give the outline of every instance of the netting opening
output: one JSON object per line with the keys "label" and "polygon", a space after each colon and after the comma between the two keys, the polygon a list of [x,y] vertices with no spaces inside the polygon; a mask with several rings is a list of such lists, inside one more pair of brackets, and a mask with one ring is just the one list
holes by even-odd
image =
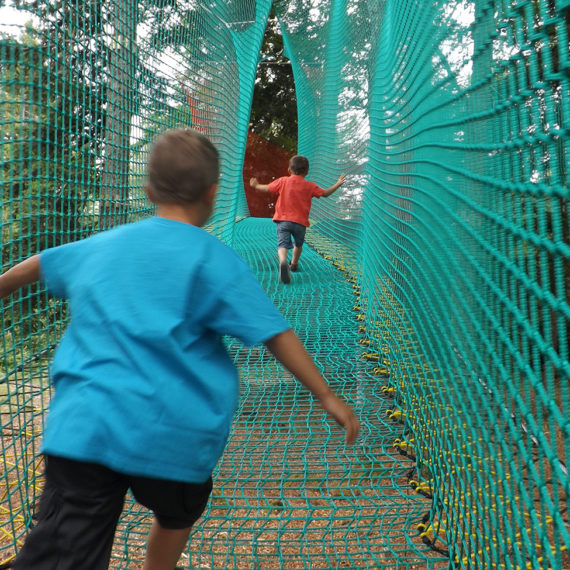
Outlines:
{"label": "netting opening", "polygon": [[[190,126],[212,138],[223,156],[220,192],[208,229],[240,252],[296,330],[333,386],[355,406],[363,423],[363,434],[355,448],[343,448],[340,433],[264,349],[228,344],[241,375],[242,398],[228,447],[215,473],[216,490],[204,518],[197,524],[180,565],[193,568],[569,568],[568,473],[570,442],[569,410],[570,224],[568,215],[569,87],[569,3],[565,0],[380,0],[239,0],[198,3],[175,0],[12,1],[0,5],[0,171],[3,270],[38,251],[153,214],[144,192],[144,166],[153,136],[169,127]],[[287,290],[278,283],[273,222],[252,217],[244,189],[244,160],[254,84],[265,27],[272,6],[278,18],[295,79],[299,129],[296,149],[311,160],[310,178],[326,188],[345,171],[348,182],[335,196],[314,202],[301,269]],[[42,487],[41,434],[51,393],[47,365],[68,319],[67,308],[31,286],[3,302],[0,392],[2,451],[0,462],[0,562],[11,560],[34,521],[36,500]],[[120,522],[111,567],[141,568],[151,518],[129,499]]]}
{"label": "netting opening", "polygon": [[255,191],[250,185],[250,179],[254,177],[267,183],[287,174],[290,158],[297,153],[298,128],[296,90],[291,64],[287,56],[279,22],[273,9],[271,10],[260,52],[252,99],[249,129],[244,160],[244,186],[249,212],[252,217],[272,217],[275,212],[275,197],[270,194]]}

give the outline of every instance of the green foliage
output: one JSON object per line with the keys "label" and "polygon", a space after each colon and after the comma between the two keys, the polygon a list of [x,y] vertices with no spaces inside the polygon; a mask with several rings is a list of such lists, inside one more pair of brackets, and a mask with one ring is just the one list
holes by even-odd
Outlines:
{"label": "green foliage", "polygon": [[[73,41],[85,35],[85,29],[66,28],[69,32],[63,37],[59,32],[70,15],[61,6],[59,11],[55,8],[45,16],[39,29],[28,28],[17,38],[6,35],[0,41],[0,99],[2,106],[0,157],[0,186],[2,205],[1,233],[2,237],[2,271],[43,249],[84,237],[93,230],[96,218],[94,198],[98,193],[99,175],[97,167],[105,116],[101,103],[104,89],[97,63],[105,54],[97,51],[97,43],[90,44],[90,56]],[[6,350],[26,339],[25,353],[46,343],[46,338],[38,339],[39,330],[46,331],[47,299],[36,285],[14,297],[14,302],[2,315],[3,329],[11,332],[5,336]],[[73,66],[64,65],[65,54],[61,50],[61,43],[69,43]]]}
{"label": "green foliage", "polygon": [[284,54],[283,40],[277,18],[273,11],[268,21],[261,51],[257,77],[253,97],[250,121],[250,127],[252,131],[290,152],[295,153],[297,148],[297,109],[294,79],[290,61]]}

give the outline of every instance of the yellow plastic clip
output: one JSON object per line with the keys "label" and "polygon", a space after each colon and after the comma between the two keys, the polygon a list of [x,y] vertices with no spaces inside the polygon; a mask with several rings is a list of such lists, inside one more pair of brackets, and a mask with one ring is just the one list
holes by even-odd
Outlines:
{"label": "yellow plastic clip", "polygon": [[379,356],[378,353],[363,353],[361,357],[367,360],[372,360],[377,361],[379,360]]}

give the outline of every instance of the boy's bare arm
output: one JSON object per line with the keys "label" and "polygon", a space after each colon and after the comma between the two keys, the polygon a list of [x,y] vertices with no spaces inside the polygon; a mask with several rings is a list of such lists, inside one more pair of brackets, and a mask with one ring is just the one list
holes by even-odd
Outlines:
{"label": "boy's bare arm", "polygon": [[269,192],[269,186],[267,185],[260,184],[257,179],[257,178],[254,177],[250,179],[250,186],[254,188],[255,190],[260,191]]}
{"label": "boy's bare arm", "polygon": [[268,340],[265,344],[275,357],[279,361],[306,387],[318,398],[322,406],[346,431],[346,443],[353,443],[357,438],[360,428],[359,422],[351,408],[331,390],[326,381],[322,376],[300,340],[293,331],[290,329]]}
{"label": "boy's bare arm", "polygon": [[24,286],[39,280],[40,276],[40,255],[35,255],[16,265],[0,276],[0,298],[6,297],[15,291]]}
{"label": "boy's bare arm", "polygon": [[323,191],[323,197],[327,197],[334,193],[345,181],[346,179],[346,175],[342,174],[334,185],[329,188],[328,188]]}

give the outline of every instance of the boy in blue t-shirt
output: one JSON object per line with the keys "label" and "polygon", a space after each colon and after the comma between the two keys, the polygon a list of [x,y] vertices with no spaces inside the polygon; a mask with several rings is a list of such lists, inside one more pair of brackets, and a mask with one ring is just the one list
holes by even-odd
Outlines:
{"label": "boy in blue t-shirt", "polygon": [[72,319],[55,354],[51,374],[55,386],[42,445],[46,465],[45,480],[37,522],[11,567],[18,569],[100,570],[108,568],[115,529],[127,490],[155,514],[148,541],[144,570],[173,570],[187,542],[190,528],[203,512],[212,488],[211,474],[224,449],[239,396],[237,372],[222,343],[222,335],[232,335],[247,345],[264,343],[274,356],[319,399],[322,406],[346,431],[346,442],[355,441],[360,425],[352,410],[333,393],[299,340],[261,288],[250,269],[236,253],[201,228],[212,213],[218,177],[218,152],[208,139],[191,130],[179,129],[163,133],[153,145],[148,166],[148,195],[157,208],[155,217],[118,227],[83,240],[47,250],[20,263],[0,276],[0,298],[41,278],[51,295],[69,300]]}

